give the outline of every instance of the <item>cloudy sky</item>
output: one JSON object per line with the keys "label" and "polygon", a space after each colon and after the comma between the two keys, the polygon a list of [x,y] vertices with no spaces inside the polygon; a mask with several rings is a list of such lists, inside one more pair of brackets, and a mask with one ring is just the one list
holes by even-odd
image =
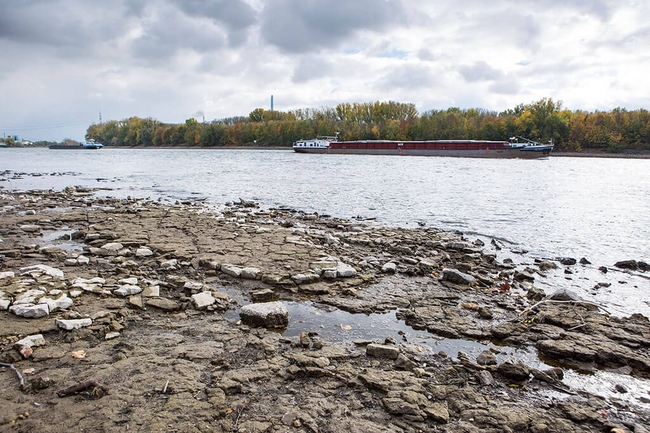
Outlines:
{"label": "cloudy sky", "polygon": [[650,1],[644,0],[123,0],[0,0],[0,133],[35,140],[83,139],[87,126],[99,120],[124,119],[132,116],[149,117],[177,124],[191,117],[208,120],[247,114],[257,107],[268,109],[273,94],[275,110],[330,106],[343,102],[393,101],[414,103],[420,112],[451,107],[502,110],[548,97],[562,101],[568,109],[601,110],[650,108]]}

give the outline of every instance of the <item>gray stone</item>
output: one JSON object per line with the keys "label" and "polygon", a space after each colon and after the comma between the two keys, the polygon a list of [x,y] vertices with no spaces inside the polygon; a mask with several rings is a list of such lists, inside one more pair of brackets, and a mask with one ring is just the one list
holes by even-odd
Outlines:
{"label": "gray stone", "polygon": [[85,265],[90,263],[90,259],[87,257],[83,255],[81,255],[77,257],[76,260],[79,265]]}
{"label": "gray stone", "polygon": [[485,350],[479,354],[476,359],[477,364],[482,365],[496,365],[497,363],[497,359],[495,355],[489,350]]}
{"label": "gray stone", "polygon": [[191,296],[192,301],[196,309],[201,310],[205,310],[211,305],[215,304],[216,300],[209,291],[205,291]]}
{"label": "gray stone", "polygon": [[11,304],[11,300],[7,299],[0,299],[0,310],[5,311],[8,309]]}
{"label": "gray stone", "polygon": [[136,250],[135,255],[136,257],[141,258],[149,257],[154,255],[154,254],[152,250],[146,247],[141,247]]}
{"label": "gray stone", "polygon": [[14,343],[14,348],[22,353],[25,348],[30,347],[28,348],[35,347],[45,345],[46,343],[42,334],[34,334],[36,335],[31,335],[24,338]]}
{"label": "gray stone", "polygon": [[18,316],[28,318],[39,318],[44,317],[49,315],[49,308],[47,304],[39,304],[37,305],[13,305],[9,307],[9,311]]}
{"label": "gray stone", "polygon": [[283,302],[277,301],[276,302],[272,302],[252,304],[247,305],[241,308],[240,315],[243,323],[253,327],[280,328],[287,326],[289,317],[287,309]]}
{"label": "gray stone", "polygon": [[37,225],[21,225],[20,228],[22,230],[25,232],[30,233],[39,232],[41,229],[41,227]]}
{"label": "gray stone", "polygon": [[13,271],[6,271],[4,272],[0,272],[0,281],[1,279],[10,278],[14,278],[15,275]]}
{"label": "gray stone", "polygon": [[577,294],[569,289],[561,288],[554,292],[549,298],[553,300],[564,301],[580,301],[581,299]]}
{"label": "gray stone", "polygon": [[63,295],[56,299],[53,299],[48,297],[44,297],[39,300],[39,304],[47,304],[49,308],[50,313],[62,310],[66,310],[73,306],[74,304],[73,300],[68,297],[67,295]]}
{"label": "gray stone", "polygon": [[299,285],[303,284],[307,284],[318,281],[320,279],[318,275],[309,273],[311,274],[300,274],[294,275],[293,274],[292,279],[295,283]]}
{"label": "gray stone", "polygon": [[383,265],[381,270],[382,270],[383,273],[388,273],[393,274],[396,272],[397,268],[397,264],[393,262],[388,262]]}
{"label": "gray stone", "polygon": [[337,266],[337,276],[340,278],[347,278],[352,277],[357,275],[357,272],[355,268],[350,265],[347,264],[342,262],[339,262]]}
{"label": "gray stone", "polygon": [[176,269],[178,266],[178,260],[176,259],[169,259],[171,260],[162,261],[160,264],[161,269],[165,270],[169,270]]}
{"label": "gray stone", "polygon": [[130,278],[126,278],[118,280],[119,285],[120,284],[137,285],[138,283],[138,278],[136,277],[128,277]]}
{"label": "gray stone", "polygon": [[449,281],[456,284],[460,284],[467,285],[476,283],[476,279],[472,276],[459,271],[455,269],[443,268],[442,281]]}
{"label": "gray stone", "polygon": [[239,278],[241,276],[242,270],[241,268],[231,264],[222,264],[221,267],[221,271],[224,273],[233,277]]}
{"label": "gray stone", "polygon": [[159,285],[151,285],[153,286],[148,286],[144,288],[141,294],[143,297],[156,297],[160,296],[160,289]]}
{"label": "gray stone", "polygon": [[63,279],[64,275],[63,271],[46,265],[38,264],[40,265],[36,265],[25,267],[20,269],[21,275],[29,275],[33,277],[38,276],[43,274],[51,276],[56,278]]}
{"label": "gray stone", "polygon": [[427,417],[438,423],[443,424],[447,424],[449,421],[449,417],[450,417],[447,405],[446,403],[433,403],[431,406],[427,407],[423,410]]}
{"label": "gray stone", "polygon": [[397,359],[399,355],[399,348],[395,346],[377,344],[369,344],[366,348],[366,355],[375,357],[380,358]]}
{"label": "gray stone", "polygon": [[111,242],[113,243],[108,243],[100,247],[100,255],[117,255],[119,251],[120,251],[124,248],[123,244],[122,244],[118,242]]}
{"label": "gray stone", "polygon": [[110,332],[105,334],[105,340],[110,340],[116,338],[120,336],[120,333],[118,332]]}
{"label": "gray stone", "polygon": [[121,287],[113,291],[114,294],[124,297],[133,295],[141,293],[143,289],[140,287],[135,285],[129,284],[123,284]]}
{"label": "gray stone", "polygon": [[55,324],[61,329],[71,331],[69,330],[79,329],[85,327],[92,326],[92,319],[88,318],[84,318],[82,319],[72,319],[68,320],[62,319],[56,319]]}
{"label": "gray stone", "polygon": [[262,290],[258,290],[251,293],[251,297],[254,302],[265,302],[272,301],[275,297],[276,296],[274,291],[270,289],[260,289]]}
{"label": "gray stone", "polygon": [[252,280],[256,280],[257,279],[261,276],[261,272],[260,269],[251,267],[246,267],[241,270],[241,278]]}
{"label": "gray stone", "polygon": [[518,362],[504,361],[497,369],[498,373],[509,379],[519,382],[529,380],[530,372],[527,366]]}
{"label": "gray stone", "polygon": [[148,306],[158,308],[164,311],[175,311],[180,309],[180,305],[177,303],[169,299],[160,297],[153,297],[145,301],[145,305]]}

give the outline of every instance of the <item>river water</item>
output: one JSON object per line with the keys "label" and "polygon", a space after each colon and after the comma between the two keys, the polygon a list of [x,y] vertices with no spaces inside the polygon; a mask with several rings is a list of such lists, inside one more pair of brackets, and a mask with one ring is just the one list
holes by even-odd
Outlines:
{"label": "river water", "polygon": [[[10,190],[61,189],[72,184],[101,189],[98,195],[125,198],[129,196],[170,200],[200,200],[217,207],[240,198],[258,201],[262,207],[283,207],[346,218],[359,218],[375,224],[416,228],[422,226],[463,232],[469,240],[482,239],[489,249],[494,238],[503,248],[497,252],[499,260],[510,258],[521,267],[534,266],[534,259],[565,257],[587,258],[592,264],[564,266],[536,278],[535,285],[549,292],[568,287],[583,297],[604,306],[611,314],[626,315],[638,312],[650,317],[650,274],[614,269],[616,261],[631,259],[650,262],[650,160],[553,157],[541,160],[511,160],[351,155],[308,155],[276,150],[146,150],[104,149],[97,151],[57,151],[45,149],[0,149],[0,172],[11,171],[0,176],[0,187]],[[307,303],[288,303],[294,323],[286,331],[289,336],[313,326],[326,338],[336,340],[352,337],[381,338],[389,334],[397,339],[408,334],[411,342],[433,350],[464,351],[476,354],[487,347],[484,343],[441,339],[426,333],[417,333],[395,318],[395,312],[368,316],[321,310]],[[623,398],[612,391],[615,382],[630,388],[628,402],[650,414],[650,406],[638,398],[650,393],[650,382],[601,370],[589,377],[568,369],[565,382],[574,388],[617,400]],[[535,354],[518,353],[518,349],[509,348],[503,352],[531,359]]]}
{"label": "river water", "polygon": [[[463,232],[470,239],[496,240],[505,248],[498,252],[502,259],[509,257],[522,266],[533,264],[534,258],[585,257],[593,264],[572,266],[566,274],[564,266],[535,283],[548,291],[563,287],[573,289],[586,298],[604,304],[615,314],[642,313],[650,317],[650,281],[645,273],[619,271],[613,266],[617,261],[631,259],[650,262],[650,159],[580,158],[554,157],[538,160],[342,155],[306,155],[284,150],[154,150],[104,149],[97,151],[57,151],[46,149],[0,149],[0,171],[9,170],[13,172],[0,186],[12,190],[36,188],[61,189],[70,185],[105,188],[102,194],[121,198],[129,196],[160,198],[170,200],[199,199],[216,206],[242,198],[259,202],[262,207],[285,207],[346,218],[363,218],[382,225],[413,227],[424,226]],[[48,174],[44,176],[25,175],[16,180],[15,173]],[[606,275],[597,270],[602,265],[610,269]]]}

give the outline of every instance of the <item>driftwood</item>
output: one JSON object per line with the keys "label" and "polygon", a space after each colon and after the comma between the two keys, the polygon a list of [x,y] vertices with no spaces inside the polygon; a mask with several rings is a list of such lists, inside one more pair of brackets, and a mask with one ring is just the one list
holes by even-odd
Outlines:
{"label": "driftwood", "polygon": [[23,377],[21,373],[17,370],[13,364],[1,363],[0,362],[0,367],[5,367],[9,368],[15,372],[19,379],[20,383],[20,389],[23,390],[25,389],[25,382]]}
{"label": "driftwood", "polygon": [[106,387],[100,384],[95,380],[91,379],[79,383],[63,390],[57,392],[58,397],[63,397],[81,392],[86,390],[90,388],[92,396],[100,397],[108,393],[109,389]]}

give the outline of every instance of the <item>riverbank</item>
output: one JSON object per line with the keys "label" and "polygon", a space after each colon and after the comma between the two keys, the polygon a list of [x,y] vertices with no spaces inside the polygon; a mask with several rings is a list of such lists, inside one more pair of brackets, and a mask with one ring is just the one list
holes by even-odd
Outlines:
{"label": "riverbank", "polygon": [[[480,241],[433,229],[388,228],[283,209],[261,209],[247,200],[213,210],[190,200],[172,205],[149,200],[97,198],[90,189],[69,188],[61,192],[0,193],[0,299],[7,312],[1,314],[1,362],[17,369],[2,368],[0,427],[17,431],[56,431],[75,429],[98,431],[298,431],[311,432],[362,431],[411,432],[433,430],[453,432],[496,431],[643,431],[650,419],[650,394],[629,384],[650,376],[650,325],[644,316],[611,317],[596,304],[578,301],[567,291],[548,295],[534,286],[551,269],[581,266],[574,261],[541,261],[523,270],[497,259]],[[295,323],[291,315],[285,319],[302,331],[291,337],[269,327],[285,321],[282,305],[309,302],[316,307],[314,316],[341,310],[366,317],[393,310],[413,331],[373,339],[355,334],[357,323]],[[613,397],[601,397],[574,385],[575,371],[604,372],[616,372],[621,382],[611,385]],[[261,322],[241,313],[241,305],[280,302],[279,312]],[[481,350],[442,353],[434,347],[443,340],[459,348],[469,341]],[[330,338],[333,327],[339,338]],[[25,381],[22,388],[16,370]]]}

